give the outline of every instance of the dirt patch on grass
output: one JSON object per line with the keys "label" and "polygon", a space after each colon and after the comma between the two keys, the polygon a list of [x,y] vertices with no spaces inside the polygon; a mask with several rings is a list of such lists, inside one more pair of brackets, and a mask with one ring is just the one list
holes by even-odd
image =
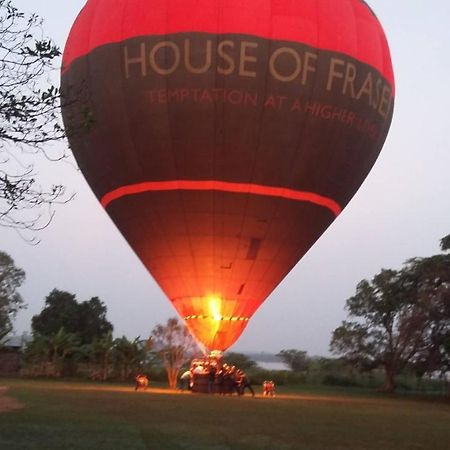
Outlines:
{"label": "dirt patch on grass", "polygon": [[0,414],[2,413],[14,411],[23,408],[23,406],[20,402],[13,398],[6,395],[7,388],[3,387],[0,386]]}

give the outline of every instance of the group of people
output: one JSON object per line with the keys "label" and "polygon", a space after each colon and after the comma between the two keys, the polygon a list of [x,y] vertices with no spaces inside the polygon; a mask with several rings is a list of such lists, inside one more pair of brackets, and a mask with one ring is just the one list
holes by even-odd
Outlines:
{"label": "group of people", "polygon": [[263,383],[263,395],[265,396],[269,396],[274,397],[275,395],[275,383],[271,380],[265,380]]}
{"label": "group of people", "polygon": [[217,386],[218,393],[223,394],[233,394],[234,391],[240,396],[245,394],[245,390],[248,389],[253,397],[256,395],[247,376],[242,370],[224,363],[221,369],[216,372],[212,371],[214,377],[213,386]]}
{"label": "group of people", "polygon": [[182,374],[180,378],[180,389],[212,394],[232,395],[235,393],[240,396],[245,394],[246,389],[250,391],[251,395],[255,397],[255,393],[247,376],[242,370],[224,363],[223,365],[206,361],[202,362],[194,361],[190,369]]}
{"label": "group of people", "polygon": [[[206,357],[192,360],[190,369],[185,371],[181,376],[179,380],[179,386],[180,390],[211,394],[232,395],[235,393],[239,396],[244,396],[247,389],[254,398],[255,393],[248,377],[245,372],[233,365],[233,366],[223,363],[222,355],[213,354]],[[138,374],[135,378],[135,390],[141,389],[147,390],[149,382],[148,377],[144,374]],[[264,381],[263,386],[263,396],[274,396],[275,392],[275,385],[273,381]]]}

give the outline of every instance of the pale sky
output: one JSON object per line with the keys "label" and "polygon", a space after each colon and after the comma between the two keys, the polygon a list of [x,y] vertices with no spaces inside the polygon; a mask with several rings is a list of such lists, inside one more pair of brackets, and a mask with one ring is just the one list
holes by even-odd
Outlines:
{"label": "pale sky", "polygon": [[[439,251],[439,239],[450,232],[450,127],[448,107],[450,103],[450,2],[446,0],[368,0],[383,25],[390,45],[396,80],[396,103],[393,122],[387,141],[375,166],[363,185],[346,209],[266,301],[254,316],[240,340],[232,347],[232,351],[260,351],[275,352],[288,348],[302,349],[316,355],[327,355],[331,333],[346,316],[344,309],[346,299],[354,294],[357,283],[364,278],[370,278],[382,268],[399,268],[406,259],[416,256],[429,256]],[[10,254],[28,276],[20,291],[29,307],[17,317],[16,328],[17,333],[29,330],[31,317],[42,309],[45,297],[54,287],[74,293],[81,302],[97,295],[108,306],[108,317],[115,327],[115,336],[147,337],[154,326],[175,314],[168,301],[119,233],[91,192],[81,173],[69,164],[51,164],[40,161],[38,167],[41,183],[64,183],[70,192],[76,192],[75,201],[59,208],[52,225],[38,235],[42,242],[37,246],[30,246],[13,231],[5,228],[0,230],[0,249]],[[45,33],[63,47],[72,22],[83,5],[84,0],[14,0],[15,4],[23,10],[37,12],[45,19]]]}

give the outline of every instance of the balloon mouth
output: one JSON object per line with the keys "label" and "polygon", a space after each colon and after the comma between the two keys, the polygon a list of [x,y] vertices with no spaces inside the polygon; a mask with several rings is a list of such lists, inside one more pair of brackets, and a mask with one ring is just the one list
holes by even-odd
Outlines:
{"label": "balloon mouth", "polygon": [[240,321],[240,322],[244,321],[247,322],[251,319],[248,317],[239,317],[235,316],[227,317],[228,316],[220,317],[215,317],[199,315],[190,315],[192,316],[188,316],[184,317],[185,322],[186,321],[198,319],[202,320],[223,321],[228,321],[235,322]]}
{"label": "balloon mouth", "polygon": [[224,351],[234,343],[241,334],[250,320],[250,316],[242,311],[236,313],[239,309],[239,300],[224,299],[217,295],[208,295],[203,297],[193,297],[173,300],[173,304],[180,314],[192,335],[209,350],[215,350]]}
{"label": "balloon mouth", "polygon": [[239,301],[231,299],[224,299],[219,296],[213,295],[209,295],[204,297],[196,297],[180,298],[172,300],[175,306],[185,321],[200,320],[219,322],[227,321],[232,322],[247,322],[251,319],[249,316],[244,314],[238,315],[235,314]]}

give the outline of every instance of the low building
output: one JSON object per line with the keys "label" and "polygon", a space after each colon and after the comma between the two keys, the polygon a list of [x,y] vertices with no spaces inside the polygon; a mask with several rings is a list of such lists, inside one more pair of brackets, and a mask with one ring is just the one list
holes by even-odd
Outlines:
{"label": "low building", "polygon": [[27,341],[26,337],[22,336],[12,336],[14,337],[9,337],[0,342],[0,377],[12,377],[20,375],[21,362],[21,358],[22,350],[25,345]]}

